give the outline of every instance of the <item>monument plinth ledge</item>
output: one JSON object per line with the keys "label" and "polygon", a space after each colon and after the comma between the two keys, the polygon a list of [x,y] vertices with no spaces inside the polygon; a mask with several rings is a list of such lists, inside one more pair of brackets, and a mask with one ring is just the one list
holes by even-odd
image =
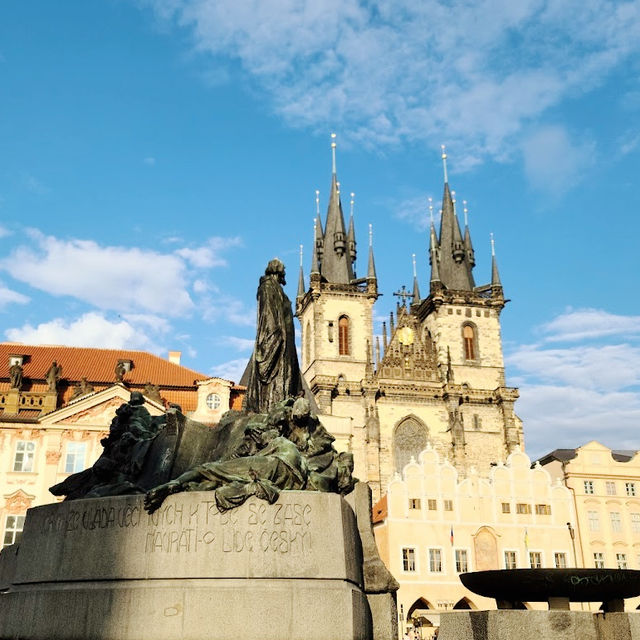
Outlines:
{"label": "monument plinth ledge", "polygon": [[360,485],[348,501],[337,494],[306,491],[284,491],[273,506],[254,497],[234,510],[219,513],[212,492],[189,492],[172,495],[151,515],[144,510],[142,495],[79,500],[33,508],[28,513],[18,554],[11,546],[0,555],[0,590],[0,639],[94,640],[238,640],[244,637],[261,640],[371,640],[391,640],[391,626],[382,633],[369,604],[363,565],[372,541],[364,540],[371,525],[359,523],[356,514],[368,512],[369,488]]}

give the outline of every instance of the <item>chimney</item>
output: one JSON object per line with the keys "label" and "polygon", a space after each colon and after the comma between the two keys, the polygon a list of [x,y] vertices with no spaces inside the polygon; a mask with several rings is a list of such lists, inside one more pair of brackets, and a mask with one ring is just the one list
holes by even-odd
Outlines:
{"label": "chimney", "polygon": [[169,351],[168,358],[169,362],[174,363],[172,364],[180,365],[181,357],[181,351]]}

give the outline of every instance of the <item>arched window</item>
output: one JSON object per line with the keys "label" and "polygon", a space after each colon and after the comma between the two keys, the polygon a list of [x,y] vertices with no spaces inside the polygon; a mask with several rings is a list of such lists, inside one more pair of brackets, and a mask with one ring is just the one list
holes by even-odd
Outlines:
{"label": "arched window", "polygon": [[462,331],[465,359],[468,360],[475,360],[477,356],[477,350],[475,334],[474,327],[469,324],[465,324]]}
{"label": "arched window", "polygon": [[307,322],[305,332],[304,338],[305,348],[305,360],[304,365],[307,367],[311,364],[311,329],[310,322]]}
{"label": "arched window", "polygon": [[349,319],[345,316],[341,316],[338,322],[339,344],[339,355],[349,355]]}
{"label": "arched window", "polygon": [[395,429],[393,439],[394,469],[401,474],[404,466],[410,462],[412,457],[417,460],[419,455],[427,446],[429,439],[429,432],[427,427],[420,421],[416,418],[409,416],[402,421]]}

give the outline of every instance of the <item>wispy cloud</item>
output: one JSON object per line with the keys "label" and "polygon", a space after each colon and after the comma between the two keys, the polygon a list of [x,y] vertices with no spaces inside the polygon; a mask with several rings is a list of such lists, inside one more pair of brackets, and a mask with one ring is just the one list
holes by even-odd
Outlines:
{"label": "wispy cloud", "polygon": [[[11,233],[6,227],[5,227],[1,225],[0,226],[0,238],[6,237],[12,234]],[[0,203],[1,205],[1,201],[0,199]]]}
{"label": "wispy cloud", "polygon": [[34,176],[30,174],[25,174],[22,179],[22,183],[25,189],[37,195],[45,195],[50,192],[50,189]]}
{"label": "wispy cloud", "polygon": [[143,163],[149,166],[154,166],[156,163],[156,158],[152,156],[148,156],[143,159]]}
{"label": "wispy cloud", "polygon": [[246,367],[247,363],[247,358],[240,358],[227,361],[214,366],[211,369],[211,375],[234,381],[238,384]]}
{"label": "wispy cloud", "polygon": [[30,298],[20,293],[10,289],[5,286],[0,282],[0,310],[3,310],[13,304],[25,304],[29,302]]}
{"label": "wispy cloud", "polygon": [[249,351],[253,349],[255,343],[254,339],[245,338],[233,336],[223,336],[217,341],[221,344],[228,345],[234,348],[235,350],[244,352]]}
{"label": "wispy cloud", "polygon": [[12,328],[5,331],[5,336],[11,341],[32,344],[59,344],[69,346],[75,346],[113,348],[144,349],[158,353],[164,352],[166,348],[158,346],[154,341],[153,332],[149,331],[149,319],[141,317],[125,319],[109,319],[102,313],[90,312],[72,320],[58,318],[33,326],[27,323],[21,327]]}
{"label": "wispy cloud", "polygon": [[352,138],[370,146],[420,140],[435,145],[447,139],[469,165],[488,155],[504,157],[507,142],[552,106],[593,89],[632,54],[640,51],[640,6],[634,1],[610,3],[599,0],[481,0],[471,4],[467,0],[411,2],[407,0],[392,0],[388,2],[356,0],[281,0],[277,2],[220,0],[140,0],[155,9],[157,16],[190,30],[196,51],[215,56],[210,66],[218,71],[223,60],[239,61],[243,69],[263,88],[275,111],[293,125],[322,129],[338,127]]}
{"label": "wispy cloud", "polygon": [[620,335],[626,338],[640,337],[640,316],[629,316],[612,314],[604,310],[592,308],[574,309],[569,308],[551,321],[541,326],[540,331],[544,336],[545,341],[551,342],[572,341]]}
{"label": "wispy cloud", "polygon": [[32,242],[16,247],[8,258],[0,259],[0,269],[5,270],[15,279],[54,296],[71,296],[103,310],[112,310],[124,313],[149,313],[167,316],[183,316],[194,310],[194,303],[189,291],[191,280],[197,278],[190,268],[212,268],[227,264],[221,254],[225,249],[238,245],[238,239],[211,238],[201,247],[182,248],[168,254],[135,247],[103,246],[92,240],[64,239],[44,235],[39,230],[30,230],[28,234]]}

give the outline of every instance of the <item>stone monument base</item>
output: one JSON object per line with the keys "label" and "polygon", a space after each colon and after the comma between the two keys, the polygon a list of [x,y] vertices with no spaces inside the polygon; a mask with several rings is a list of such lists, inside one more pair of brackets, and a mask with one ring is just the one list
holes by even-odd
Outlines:
{"label": "stone monument base", "polygon": [[[395,640],[395,626],[384,623],[395,615],[394,593],[367,592],[363,567],[375,562],[375,557],[364,563],[361,530],[371,526],[356,522],[356,508],[337,494],[299,491],[282,492],[274,506],[254,498],[230,512],[218,512],[212,492],[183,493],[169,497],[158,511],[150,516],[142,509],[142,495],[72,501],[34,508],[28,512],[19,549],[10,546],[0,554],[0,639],[49,640],[350,640]],[[364,497],[369,488],[361,487],[354,494]],[[369,513],[368,506],[360,505],[360,511]]]}
{"label": "stone monument base", "polygon": [[461,611],[441,614],[438,640],[626,640],[640,640],[640,612],[618,613],[597,613],[578,611],[567,611],[493,610],[491,611]]}

